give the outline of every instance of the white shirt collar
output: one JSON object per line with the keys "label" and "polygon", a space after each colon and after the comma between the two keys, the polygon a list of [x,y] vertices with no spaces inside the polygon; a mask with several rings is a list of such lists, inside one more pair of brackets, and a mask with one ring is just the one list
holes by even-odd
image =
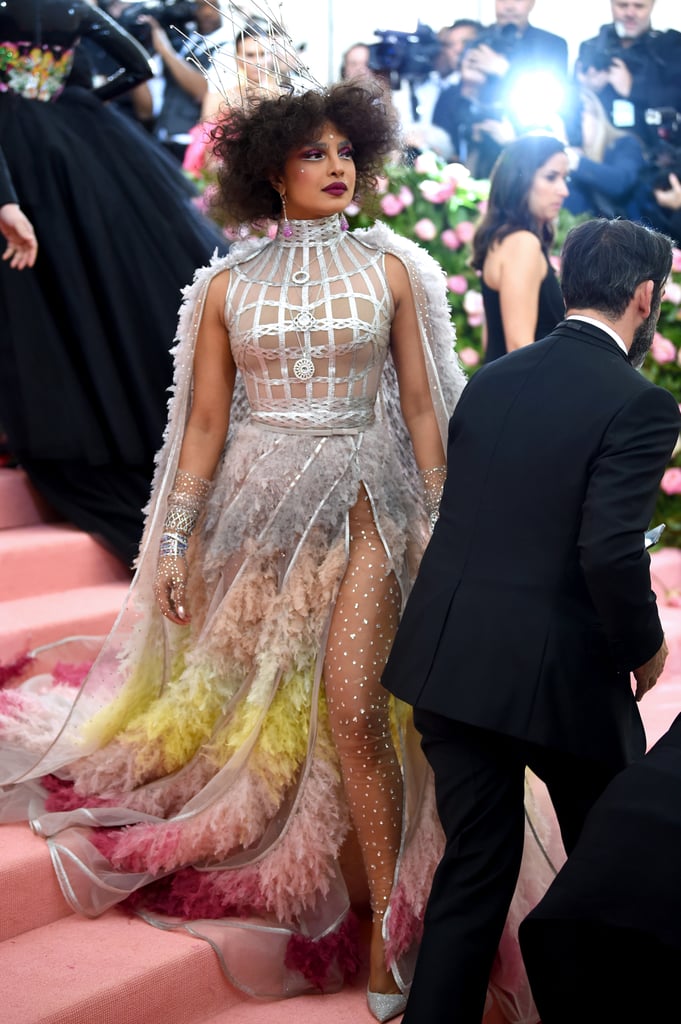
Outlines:
{"label": "white shirt collar", "polygon": [[628,351],[623,340],[610,326],[603,322],[594,318],[578,314],[572,314],[565,319],[569,320],[579,320],[595,326],[604,331],[613,339],[621,350],[628,356]]}

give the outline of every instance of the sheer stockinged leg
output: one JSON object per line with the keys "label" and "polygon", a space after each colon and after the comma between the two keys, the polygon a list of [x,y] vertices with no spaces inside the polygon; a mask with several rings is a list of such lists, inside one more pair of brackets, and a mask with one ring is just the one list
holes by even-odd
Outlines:
{"label": "sheer stockinged leg", "polygon": [[390,986],[391,979],[383,964],[383,946],[380,929],[390,896],[400,843],[402,808],[402,777],[390,730],[389,694],[381,685],[380,680],[398,623],[401,594],[376,528],[367,494],[363,489],[349,516],[349,560],[332,619],[324,669],[327,700],[332,732],[339,756],[345,791],[361,850],[368,881],[374,922],[374,937],[372,941],[372,969],[379,992]]}

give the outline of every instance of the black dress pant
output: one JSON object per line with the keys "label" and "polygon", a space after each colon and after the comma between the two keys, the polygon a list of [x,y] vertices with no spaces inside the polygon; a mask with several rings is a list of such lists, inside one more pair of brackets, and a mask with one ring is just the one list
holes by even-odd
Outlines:
{"label": "black dress pant", "polygon": [[519,874],[524,842],[524,790],[526,765],[545,781],[557,814],[565,847],[569,850],[575,843],[587,812],[616,770],[542,748],[533,744],[415,709],[414,723],[422,735],[422,748],[434,771],[437,806],[446,841],[444,854],[435,874],[425,916],[424,932],[403,1024],[481,1024],[490,974]]}

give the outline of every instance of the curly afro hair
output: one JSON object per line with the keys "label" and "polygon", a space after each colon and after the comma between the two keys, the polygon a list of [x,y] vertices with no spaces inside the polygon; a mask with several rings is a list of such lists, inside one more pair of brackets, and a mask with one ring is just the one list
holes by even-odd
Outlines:
{"label": "curly afro hair", "polygon": [[212,131],[214,150],[218,163],[218,189],[211,202],[225,224],[235,225],[250,224],[278,217],[282,209],[280,196],[270,181],[282,173],[287,158],[294,150],[313,140],[325,123],[331,123],[352,142],[356,172],[356,194],[365,199],[371,199],[377,176],[382,170],[389,154],[398,147],[398,124],[379,87],[372,84],[338,83],[324,90],[263,99],[244,110],[236,107]]}

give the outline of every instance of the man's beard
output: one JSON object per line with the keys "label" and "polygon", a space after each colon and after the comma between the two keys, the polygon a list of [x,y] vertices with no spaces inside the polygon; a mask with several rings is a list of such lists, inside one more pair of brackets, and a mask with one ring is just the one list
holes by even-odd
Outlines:
{"label": "man's beard", "polygon": [[645,321],[635,330],[633,340],[628,355],[629,361],[634,368],[640,369],[652,344],[656,329],[660,311],[661,300],[658,298]]}

